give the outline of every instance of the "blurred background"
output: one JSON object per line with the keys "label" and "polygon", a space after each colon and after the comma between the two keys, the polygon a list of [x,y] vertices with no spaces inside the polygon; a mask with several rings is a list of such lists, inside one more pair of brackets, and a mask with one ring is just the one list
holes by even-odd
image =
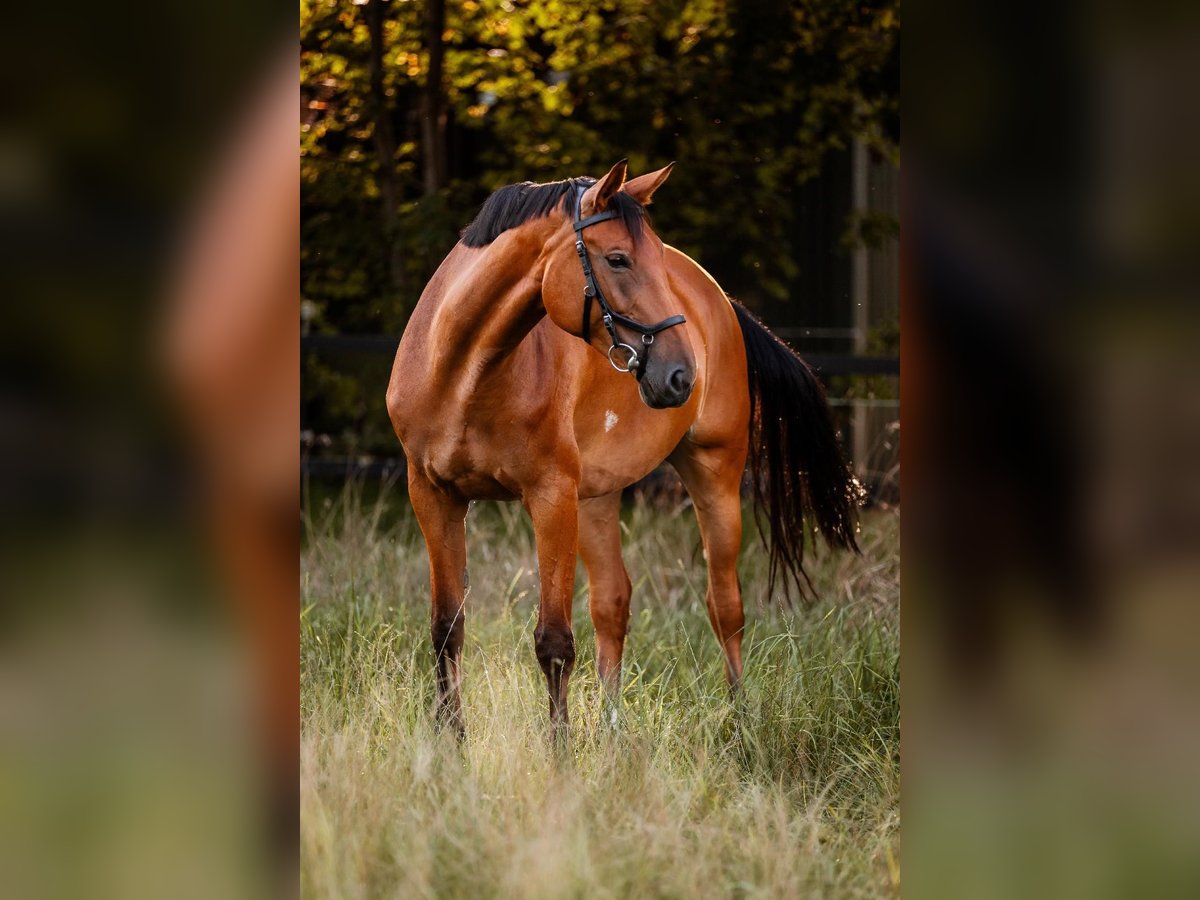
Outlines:
{"label": "blurred background", "polygon": [[1200,368],[1195,348],[1199,337],[1200,109],[1191,99],[1200,80],[1200,21],[1194,4],[964,4],[932,0],[911,11],[905,57],[904,401],[906,418],[903,607],[903,799],[907,890],[919,897],[1189,897],[1200,893],[1200,783],[1194,766],[1200,747],[1200,666],[1195,643],[1200,593]]}
{"label": "blurred background", "polygon": [[[295,9],[252,3],[130,3],[29,5],[6,9],[0,44],[6,75],[0,91],[0,653],[0,864],[6,897],[246,897],[274,893],[296,875],[296,455],[298,368],[296,293],[273,270],[297,271],[297,214]],[[234,374],[243,395],[263,395],[244,385],[271,384],[274,394],[261,405],[284,412],[265,429],[247,429],[244,411],[222,419],[212,409],[238,410],[213,368]],[[270,363],[285,379],[254,379],[231,358],[262,355],[265,342],[245,321],[251,309],[263,310],[268,330],[285,336],[292,356]],[[212,234],[243,234],[254,227],[241,258],[216,249]],[[265,259],[274,273],[257,278]]]}
{"label": "blurred background", "polygon": [[328,478],[395,471],[403,462],[382,402],[396,343],[425,284],[487,195],[507,183],[602,175],[618,159],[629,157],[634,175],[678,160],[670,185],[651,210],[659,236],[703,264],[726,290],[756,312],[816,366],[830,387],[848,450],[871,488],[898,495],[899,268],[899,3],[832,0],[793,3],[613,0],[592,4],[498,0],[342,0],[301,2],[302,430],[305,473]]}
{"label": "blurred background", "polygon": [[[446,4],[439,42],[424,2],[301,5],[301,89],[296,86],[296,8],[243,3],[22,5],[6,11],[0,135],[0,375],[0,602],[0,834],[7,894],[27,896],[257,896],[263,872],[255,847],[295,847],[295,815],[280,798],[296,781],[280,740],[270,768],[254,762],[262,736],[250,699],[268,679],[253,676],[228,567],[218,564],[203,459],[213,459],[163,358],[189,245],[275,78],[286,81],[275,149],[249,168],[248,185],[302,170],[304,260],[291,240],[300,285],[266,319],[298,349],[280,371],[304,375],[304,385],[275,385],[274,405],[288,412],[250,472],[297,472],[297,434],[311,463],[376,464],[395,451],[381,409],[388,354],[423,283],[485,195],[504,182],[597,173],[627,155],[636,171],[680,161],[653,215],[664,238],[696,256],[730,290],[787,333],[807,355],[896,356],[885,292],[895,217],[896,40],[887,8],[835,4]],[[903,716],[905,877],[914,897],[1196,896],[1200,805],[1197,621],[1200,443],[1197,290],[1200,23],[1189,4],[989,4],[930,1],[910,10],[904,65],[905,146],[900,273],[906,419]],[[289,580],[273,597],[281,645],[296,646],[296,482],[285,500],[270,476],[241,481],[278,543],[251,557]],[[895,400],[893,376],[827,369],[834,398]],[[236,263],[195,267],[228,274],[226,286],[198,296],[234,299],[272,240],[264,230]],[[421,111],[437,46],[444,105]],[[215,302],[214,347],[236,329],[237,316]],[[266,806],[277,816],[275,843],[256,839]],[[237,353],[252,357],[270,341],[252,338]],[[858,292],[867,294],[866,329],[856,321]],[[423,153],[441,140],[440,169]]]}

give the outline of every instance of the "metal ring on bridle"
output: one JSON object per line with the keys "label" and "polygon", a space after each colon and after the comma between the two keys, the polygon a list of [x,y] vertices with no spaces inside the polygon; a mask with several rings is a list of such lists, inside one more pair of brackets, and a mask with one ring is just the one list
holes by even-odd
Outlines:
{"label": "metal ring on bridle", "polygon": [[[610,363],[616,371],[624,373],[632,371],[638,367],[639,360],[638,355],[635,349],[629,345],[622,343],[615,343],[609,348],[608,357]],[[613,352],[622,349],[628,352],[628,357],[623,368],[613,357]]]}

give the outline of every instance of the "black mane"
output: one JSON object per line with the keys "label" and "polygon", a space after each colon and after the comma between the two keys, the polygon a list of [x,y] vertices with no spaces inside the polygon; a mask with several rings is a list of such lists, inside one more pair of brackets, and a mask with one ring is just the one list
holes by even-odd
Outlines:
{"label": "black mane", "polygon": [[[535,218],[545,217],[560,206],[569,217],[574,215],[575,189],[590,187],[596,180],[588,178],[573,178],[562,181],[543,184],[524,182],[503,187],[494,192],[484,203],[476,217],[461,233],[462,243],[469,247],[480,247],[490,244],[502,233]],[[640,238],[646,213],[645,208],[628,194],[619,191],[610,202],[621,215],[621,220],[635,241]]]}

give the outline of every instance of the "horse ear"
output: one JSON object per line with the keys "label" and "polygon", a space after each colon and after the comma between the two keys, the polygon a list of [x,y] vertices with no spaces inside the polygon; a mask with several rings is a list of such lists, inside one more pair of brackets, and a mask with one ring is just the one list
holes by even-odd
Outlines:
{"label": "horse ear", "polygon": [[660,170],[642,175],[627,182],[624,186],[624,191],[644,206],[649,204],[654,193],[667,179],[671,172],[675,163],[671,162]]}
{"label": "horse ear", "polygon": [[593,215],[604,211],[608,206],[611,199],[624,186],[628,165],[628,160],[624,159],[614,165],[606,175],[585,192],[581,200],[581,211],[584,216]]}

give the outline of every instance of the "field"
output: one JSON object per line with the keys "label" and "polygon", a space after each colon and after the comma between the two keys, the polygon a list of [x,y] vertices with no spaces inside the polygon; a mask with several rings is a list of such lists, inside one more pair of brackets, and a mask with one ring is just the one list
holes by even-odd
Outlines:
{"label": "field", "polygon": [[686,505],[663,509],[640,503],[624,511],[625,557],[635,588],[620,715],[615,729],[600,717],[585,575],[578,569],[574,620],[579,659],[571,684],[572,745],[560,755],[547,745],[547,692],[533,653],[537,587],[531,530],[519,505],[479,504],[468,522],[470,572],[463,688],[469,738],[463,746],[432,728],[433,683],[424,545],[401,490],[370,497],[351,488],[339,496],[310,500],[301,563],[302,612],[301,877],[304,897],[885,897],[899,894],[899,512],[873,509],[864,515],[861,558],[818,550],[811,571],[822,600],[808,609],[766,604],[765,556],[748,521],[740,573],[748,616],[744,691],[731,702],[723,680],[721,656],[704,612],[705,574],[694,518]]}

